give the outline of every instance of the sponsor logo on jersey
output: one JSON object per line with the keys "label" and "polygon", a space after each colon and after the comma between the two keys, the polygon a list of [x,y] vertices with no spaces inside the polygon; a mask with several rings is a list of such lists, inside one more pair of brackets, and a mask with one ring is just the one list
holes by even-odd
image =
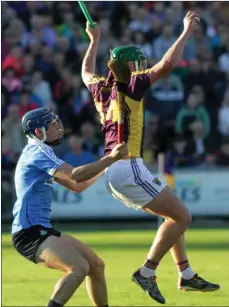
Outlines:
{"label": "sponsor logo on jersey", "polygon": [[158,185],[161,186],[161,183],[159,179],[158,178],[154,178],[153,182]]}

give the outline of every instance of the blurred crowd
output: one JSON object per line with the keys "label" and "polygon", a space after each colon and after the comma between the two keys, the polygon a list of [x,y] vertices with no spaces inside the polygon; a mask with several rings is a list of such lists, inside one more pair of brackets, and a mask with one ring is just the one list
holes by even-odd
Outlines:
{"label": "blurred crowd", "polygon": [[[147,56],[149,67],[161,59],[164,54],[175,41],[183,29],[183,18],[188,10],[198,11],[202,21],[196,28],[185,49],[183,59],[169,76],[152,85],[145,96],[145,162],[151,166],[156,166],[158,152],[166,152],[166,168],[179,167],[202,167],[229,166],[229,2],[136,2],[112,1],[102,2],[86,2],[93,19],[100,24],[101,36],[97,59],[97,73],[106,75],[109,50],[119,45],[133,44],[141,47]],[[58,156],[74,166],[92,162],[103,155],[103,146],[104,142],[100,124],[91,95],[83,84],[80,74],[82,60],[89,43],[85,28],[85,19],[76,1],[69,2],[41,1],[4,1],[2,5],[2,39],[1,43],[2,57],[2,83],[1,87],[2,113],[2,170],[13,170],[26,141],[20,122],[22,117],[27,111],[42,107],[48,107],[57,112],[65,127],[65,141],[55,149]]]}

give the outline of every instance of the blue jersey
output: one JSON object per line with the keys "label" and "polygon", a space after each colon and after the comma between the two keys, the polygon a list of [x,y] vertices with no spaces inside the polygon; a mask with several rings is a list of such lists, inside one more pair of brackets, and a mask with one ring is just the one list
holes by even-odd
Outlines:
{"label": "blue jersey", "polygon": [[51,227],[50,220],[51,210],[51,206],[53,195],[53,175],[58,168],[66,162],[59,159],[54,153],[53,149],[49,146],[40,141],[29,139],[28,143],[25,147],[18,161],[15,174],[15,184],[17,200],[13,208],[13,213],[14,219],[12,227],[12,233],[18,232],[19,230],[28,228],[34,225],[42,225],[46,227]]}

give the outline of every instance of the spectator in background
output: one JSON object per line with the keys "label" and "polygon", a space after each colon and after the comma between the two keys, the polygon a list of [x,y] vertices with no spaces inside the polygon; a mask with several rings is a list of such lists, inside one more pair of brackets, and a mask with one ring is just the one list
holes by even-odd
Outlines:
{"label": "spectator in background", "polygon": [[81,76],[77,74],[73,74],[71,78],[71,84],[73,91],[73,99],[74,113],[78,115],[78,116],[82,116],[82,114],[83,110],[87,107],[90,101],[90,95],[88,90],[84,88],[82,88],[82,85]]}
{"label": "spectator in background", "polygon": [[144,162],[150,166],[156,166],[155,164],[157,160],[157,157],[160,152],[165,152],[167,148],[166,147],[167,143],[166,136],[167,138],[166,132],[164,127],[160,121],[158,115],[154,114],[152,114],[149,118],[147,123],[146,124],[144,138]]}
{"label": "spectator in background", "polygon": [[[183,25],[182,20],[185,13],[183,8],[184,4],[182,1],[173,1],[170,3],[170,7],[167,7],[165,10],[165,14],[166,22],[169,23],[173,24],[175,31],[175,33],[179,35],[179,34],[181,31]],[[173,17],[176,16],[176,18]]]}
{"label": "spectator in background", "polygon": [[82,31],[82,27],[78,24],[74,24],[72,27],[72,36],[70,37],[70,41],[71,49],[76,50],[79,52],[80,49],[82,44],[85,44],[85,40],[83,38]]}
{"label": "spectator in background", "polygon": [[8,111],[8,115],[2,122],[2,131],[4,136],[8,141],[9,139],[9,145],[13,150],[19,154],[20,154],[22,150],[26,143],[26,139],[22,129],[21,124],[20,110],[19,106],[13,104],[9,106]]}
{"label": "spectator in background", "polygon": [[146,34],[147,40],[148,41],[152,43],[154,40],[160,36],[163,23],[159,17],[155,15],[153,15],[151,19],[150,25],[149,29]]}
{"label": "spectator in background", "polygon": [[56,37],[55,31],[52,27],[52,16],[47,16],[35,14],[31,16],[30,21],[31,30],[29,32],[25,32],[22,37],[22,44],[25,48],[28,47],[31,42],[35,41],[46,45],[51,48],[55,45]]}
{"label": "spectator in background", "polygon": [[193,87],[197,85],[202,86],[204,81],[204,77],[202,69],[202,64],[199,58],[192,58],[189,63],[189,68],[187,76],[185,76],[184,81],[184,86],[186,93],[186,95],[190,92]]}
{"label": "spectator in background", "polygon": [[221,149],[218,154],[216,160],[216,164],[219,166],[225,166],[229,167],[229,140],[227,137],[223,142],[221,146]]}
{"label": "spectator in background", "polygon": [[109,52],[109,50],[114,48],[118,46],[118,41],[111,35],[110,30],[111,24],[109,19],[105,19],[105,18],[101,20],[99,24],[100,26],[100,35],[101,39],[99,44],[98,47],[98,54],[97,52],[98,57],[98,61],[100,62],[102,61],[104,57],[106,57]]}
{"label": "spectator in background", "polygon": [[53,49],[55,45],[57,36],[56,37],[56,32],[53,23],[53,19],[52,15],[49,15],[47,14],[42,16],[43,20],[42,37],[42,42],[46,45]]}
{"label": "spectator in background", "polygon": [[80,68],[79,55],[76,49],[71,49],[70,41],[65,37],[58,37],[57,40],[55,50],[56,52],[60,52],[64,54],[65,56],[65,63],[68,65],[74,63],[74,66],[77,72],[80,72]]}
{"label": "spectator in background", "polygon": [[8,46],[12,46],[21,45],[21,38],[24,32],[24,26],[22,22],[16,18],[10,22],[9,27],[5,30],[4,35]]}
{"label": "spectator in background", "polygon": [[27,114],[27,112],[38,108],[39,107],[38,104],[37,104],[31,100],[31,97],[29,92],[25,90],[21,93],[20,98],[19,105],[20,109],[20,113],[19,113],[22,118],[26,112]]}
{"label": "spectator in background", "polygon": [[24,57],[23,64],[23,69],[24,73],[22,78],[21,79],[23,83],[26,83],[31,81],[32,75],[34,68],[35,63],[34,62],[34,57],[32,55],[28,54],[27,53]]}
{"label": "spectator in background", "polygon": [[154,58],[158,61],[160,61],[169,48],[173,45],[177,38],[176,37],[174,34],[174,30],[172,25],[170,24],[165,24],[163,27],[162,31],[162,35],[157,38],[153,43],[153,47],[152,45],[153,50],[153,54]]}
{"label": "spectator in background", "polygon": [[15,76],[15,70],[9,67],[4,70],[3,73],[2,83],[10,93],[19,92],[21,90],[22,86],[20,79]]}
{"label": "spectator in background", "polygon": [[229,87],[228,89],[225,93],[225,95],[222,104],[221,108],[219,109],[218,118],[219,124],[218,128],[220,132],[223,136],[229,136]]}
{"label": "spectator in background", "polygon": [[182,136],[177,136],[174,141],[172,147],[172,149],[168,154],[166,158],[165,165],[165,172],[170,173],[172,168],[177,167],[175,168],[188,167],[195,166],[195,158],[190,154],[186,151],[187,144],[186,139]]}
{"label": "spectator in background", "polygon": [[146,7],[141,7],[137,4],[135,3],[131,3],[129,7],[131,15],[131,17],[133,20],[128,25],[132,31],[137,31],[148,32],[150,28],[150,21],[151,17],[150,15],[145,8]]}
{"label": "spectator in background", "polygon": [[220,93],[218,93],[218,89],[221,82],[222,83],[225,78],[225,77],[224,73],[220,72],[220,71],[213,59],[213,57],[212,53],[208,53],[208,56],[206,53],[206,55],[202,62],[203,80],[203,89],[205,93],[206,102],[206,106],[210,109],[215,113],[216,113],[216,109],[218,106],[218,98],[220,95]]}
{"label": "spectator in background", "polygon": [[39,60],[41,55],[42,45],[40,42],[36,41],[31,41],[29,44],[28,48],[26,49],[28,50],[30,55],[33,57],[35,64],[36,66]]}
{"label": "spectator in background", "polygon": [[150,44],[146,42],[145,34],[143,32],[139,31],[138,31],[134,33],[134,39],[133,37],[134,45],[135,45],[141,48],[144,54],[146,55],[148,61],[149,60],[152,58],[152,49]]}
{"label": "spectator in background", "polygon": [[163,23],[166,21],[165,7],[165,3],[161,1],[157,1],[152,3],[153,9],[153,16],[155,16],[159,18]]}
{"label": "spectator in background", "polygon": [[68,142],[70,149],[70,151],[65,154],[64,159],[65,161],[74,167],[76,167],[94,162],[96,159],[94,155],[90,151],[84,150],[83,149],[83,141],[81,137],[77,135],[73,135],[69,137]]}
{"label": "spectator in background", "polygon": [[21,77],[23,74],[23,66],[22,68],[23,62],[23,51],[21,47],[16,46],[12,48],[9,54],[5,59],[2,64],[2,70],[4,70],[7,68],[11,68],[15,71],[16,77]]}
{"label": "spectator in background", "polygon": [[14,147],[11,146],[11,140],[5,136],[2,139],[2,161],[2,169],[5,170],[13,170],[15,167],[18,160],[19,154],[19,152],[16,152]]}
{"label": "spectator in background", "polygon": [[194,121],[190,126],[190,130],[192,131],[192,135],[190,139],[187,142],[187,152],[188,152],[193,155],[194,159],[195,157],[196,164],[198,164],[202,163],[205,157],[206,147],[206,143],[204,139],[204,127],[201,121]]}
{"label": "spectator in background", "polygon": [[9,104],[10,106],[11,100],[11,96],[10,94],[4,85],[2,85],[1,90],[2,90],[1,95],[1,117],[2,121],[4,120],[7,115]]}
{"label": "spectator in background", "polygon": [[64,54],[60,52],[56,52],[54,55],[52,68],[50,72],[51,73],[45,74],[45,81],[46,79],[49,83],[53,94],[56,83],[57,84],[61,81],[62,75],[63,70],[64,72],[65,66],[65,58]]}
{"label": "spectator in background", "polygon": [[205,138],[209,135],[211,127],[210,126],[210,121],[208,113],[204,105],[200,102],[198,98],[195,94],[192,93],[188,96],[187,101],[187,105],[180,109],[176,117],[176,121],[175,125],[176,129],[176,132],[184,134],[186,137],[190,137],[192,134],[193,127],[195,127],[195,123],[200,121],[203,125],[204,131],[204,138]]}
{"label": "spectator in background", "polygon": [[155,111],[159,113],[160,117],[161,117],[165,120],[173,120],[181,106],[184,98],[184,89],[181,81],[179,77],[175,75],[171,74],[166,78],[160,79],[160,80],[155,83],[156,84],[151,85],[150,90],[152,96],[156,101],[155,107],[156,109]]}
{"label": "spectator in background", "polygon": [[219,58],[219,66],[220,70],[224,72],[228,72],[229,70],[229,40],[226,42],[225,51]]}
{"label": "spectator in background", "polygon": [[209,151],[209,152],[206,153],[205,160],[202,164],[201,166],[205,168],[207,167],[208,168],[215,168],[216,166],[216,156],[214,152]]}
{"label": "spectator in background", "polygon": [[68,97],[72,96],[71,76],[71,72],[69,68],[65,67],[60,73],[61,73],[61,78],[54,87],[54,99],[59,103],[57,104],[62,105],[65,103],[65,99]]}
{"label": "spectator in background", "polygon": [[42,72],[38,71],[36,71],[33,73],[32,80],[32,93],[36,95],[41,101],[41,106],[39,107],[46,107],[47,104],[51,102],[52,102],[52,94],[51,89],[49,83],[44,80]]}
{"label": "spectator in background", "polygon": [[83,149],[91,152],[95,155],[98,155],[99,151],[99,143],[95,136],[95,126],[90,122],[84,122],[81,127],[81,134],[83,142]]}
{"label": "spectator in background", "polygon": [[193,58],[198,56],[200,51],[200,49],[199,51],[200,45],[202,45],[206,47],[206,51],[210,50],[210,40],[205,34],[204,36],[204,31],[202,23],[198,24],[200,25],[196,25],[191,38],[187,43],[184,54],[184,58],[187,60],[189,60]]}
{"label": "spectator in background", "polygon": [[62,16],[63,22],[60,26],[58,26],[57,30],[59,35],[65,37],[69,39],[72,37],[72,30],[75,22],[74,17],[74,16],[73,12],[69,11],[65,11]]}
{"label": "spectator in background", "polygon": [[47,46],[43,46],[41,50],[41,56],[37,58],[37,60],[35,65],[37,70],[42,71],[42,72],[47,74],[51,72],[53,62],[53,58],[54,56],[53,52],[51,48]]}

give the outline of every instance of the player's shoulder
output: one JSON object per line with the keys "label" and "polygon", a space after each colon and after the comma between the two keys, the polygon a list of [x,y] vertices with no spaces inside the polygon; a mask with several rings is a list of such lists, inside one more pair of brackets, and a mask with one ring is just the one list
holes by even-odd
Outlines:
{"label": "player's shoulder", "polygon": [[56,155],[51,147],[42,142],[34,140],[29,140],[29,142],[26,148],[27,154],[32,161],[41,160],[52,160],[58,162],[59,160],[59,159]]}
{"label": "player's shoulder", "polygon": [[132,72],[131,73],[131,77],[134,77],[140,75],[140,76],[143,75],[147,75],[150,71],[150,67],[149,69],[143,70],[139,70]]}
{"label": "player's shoulder", "polygon": [[87,84],[90,85],[98,83],[102,81],[105,81],[105,78],[101,76],[97,75],[95,75],[93,76],[87,80]]}

